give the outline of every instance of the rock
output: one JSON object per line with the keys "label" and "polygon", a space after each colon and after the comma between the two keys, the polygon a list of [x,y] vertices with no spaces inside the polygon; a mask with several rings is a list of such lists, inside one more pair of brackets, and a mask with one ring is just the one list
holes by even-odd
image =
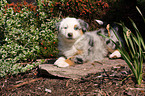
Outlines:
{"label": "rock", "polygon": [[45,91],[49,93],[53,92],[49,89],[45,88]]}
{"label": "rock", "polygon": [[106,58],[103,60],[92,63],[76,64],[78,65],[66,67],[64,68],[60,68],[54,65],[52,61],[51,63],[53,64],[48,63],[50,64],[43,64],[39,65],[39,69],[40,75],[50,76],[54,76],[66,78],[78,79],[82,77],[83,76],[87,75],[91,73],[94,73],[103,71],[104,68],[106,70],[112,67],[126,65],[127,67],[127,65],[124,60],[120,59],[115,59],[111,60],[111,59]]}

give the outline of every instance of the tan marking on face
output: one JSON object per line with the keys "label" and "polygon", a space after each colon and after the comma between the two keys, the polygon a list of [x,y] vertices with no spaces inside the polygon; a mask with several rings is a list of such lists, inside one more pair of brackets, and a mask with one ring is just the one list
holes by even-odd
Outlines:
{"label": "tan marking on face", "polygon": [[81,35],[83,35],[84,34],[82,30],[80,30]]}
{"label": "tan marking on face", "polygon": [[74,30],[79,30],[79,29],[78,25],[74,25]]}
{"label": "tan marking on face", "polygon": [[79,26],[75,25],[74,24],[74,29]]}
{"label": "tan marking on face", "polygon": [[78,25],[74,25],[74,30],[80,30],[81,35],[83,35],[83,31],[79,29]]}

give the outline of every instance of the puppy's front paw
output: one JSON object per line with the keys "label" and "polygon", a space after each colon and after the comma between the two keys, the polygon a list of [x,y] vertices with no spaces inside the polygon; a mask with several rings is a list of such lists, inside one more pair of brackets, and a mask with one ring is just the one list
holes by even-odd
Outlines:
{"label": "puppy's front paw", "polygon": [[116,58],[120,58],[121,56],[120,52],[117,50],[115,50],[110,56],[109,54],[109,58],[113,58],[111,59]]}
{"label": "puppy's front paw", "polygon": [[64,61],[67,60],[63,57],[61,57],[57,59],[54,63],[54,65],[57,65],[59,67],[68,67],[70,65],[66,62]]}

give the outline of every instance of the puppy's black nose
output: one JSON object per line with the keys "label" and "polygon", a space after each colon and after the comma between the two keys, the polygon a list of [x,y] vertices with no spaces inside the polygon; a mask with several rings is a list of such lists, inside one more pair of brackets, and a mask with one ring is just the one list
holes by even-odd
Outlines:
{"label": "puppy's black nose", "polygon": [[72,37],[74,35],[72,33],[68,33],[68,37]]}

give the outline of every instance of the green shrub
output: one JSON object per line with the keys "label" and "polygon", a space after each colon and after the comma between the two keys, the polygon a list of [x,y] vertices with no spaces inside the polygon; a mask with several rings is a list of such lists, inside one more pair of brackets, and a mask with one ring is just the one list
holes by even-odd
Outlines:
{"label": "green shrub", "polygon": [[[26,2],[14,4],[14,3],[9,4],[5,1],[0,1],[0,9],[1,7],[0,13],[1,17],[0,18],[0,26],[1,32],[0,34],[3,34],[3,38],[0,41],[0,68],[0,75],[1,77],[6,75],[15,74],[17,73],[26,71],[26,70],[38,65],[38,63],[33,63],[31,62],[35,62],[37,58],[41,58],[56,57],[58,52],[56,47],[57,45],[57,34],[56,36],[57,31],[55,30],[55,26],[54,24],[59,20],[56,18],[52,17],[50,11],[48,10],[51,6],[51,2],[46,2],[48,1],[43,2],[37,1],[38,6],[34,6],[33,4],[29,4]],[[24,62],[28,62],[32,64],[20,64]]]}

